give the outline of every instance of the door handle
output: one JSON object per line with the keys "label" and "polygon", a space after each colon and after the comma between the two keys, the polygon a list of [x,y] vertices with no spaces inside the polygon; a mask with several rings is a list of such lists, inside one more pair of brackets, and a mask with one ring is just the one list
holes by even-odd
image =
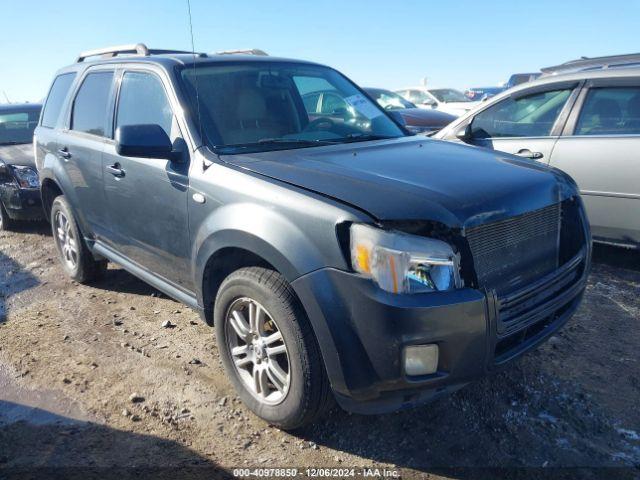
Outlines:
{"label": "door handle", "polygon": [[108,166],[106,170],[114,176],[120,178],[125,176],[125,171],[121,168],[119,163],[116,163]]}
{"label": "door handle", "polygon": [[522,157],[531,159],[538,160],[544,157],[543,153],[539,152],[533,152],[528,149],[521,149],[515,154]]}
{"label": "door handle", "polygon": [[72,156],[73,155],[69,152],[67,147],[63,147],[58,150],[58,153],[60,157],[66,160],[71,158]]}

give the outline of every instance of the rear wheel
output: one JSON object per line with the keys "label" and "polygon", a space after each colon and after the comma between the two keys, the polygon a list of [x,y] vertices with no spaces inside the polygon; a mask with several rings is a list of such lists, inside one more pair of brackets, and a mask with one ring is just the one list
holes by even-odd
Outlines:
{"label": "rear wheel", "polygon": [[227,277],[219,289],[214,310],[214,319],[219,349],[224,366],[241,399],[257,415],[272,424],[284,429],[298,428],[317,420],[332,403],[332,396],[317,343],[305,314],[290,286],[279,273],[265,268],[251,267],[238,270]]}
{"label": "rear wheel", "polygon": [[13,219],[10,218],[3,205],[1,201],[0,203],[0,231],[6,230],[10,230],[14,227],[15,223]]}
{"label": "rear wheel", "polygon": [[77,223],[65,198],[62,194],[53,201],[51,212],[51,218],[52,232],[62,266],[71,278],[82,283],[93,281],[103,274],[108,264],[105,260],[96,261],[88,249],[78,228]]}

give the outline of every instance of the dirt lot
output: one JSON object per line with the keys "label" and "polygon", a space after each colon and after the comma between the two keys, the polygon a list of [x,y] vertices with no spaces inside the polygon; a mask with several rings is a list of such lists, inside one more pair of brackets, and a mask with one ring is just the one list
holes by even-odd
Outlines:
{"label": "dirt lot", "polygon": [[[0,477],[30,473],[35,478],[55,472],[60,478],[122,477],[127,473],[153,473],[155,478],[179,478],[199,474],[204,478],[228,475],[237,467],[358,467],[398,469],[404,477],[492,478],[508,474],[534,479],[550,473],[563,477],[578,472],[584,478],[637,478],[640,470],[640,254],[609,248],[597,248],[586,298],[578,313],[558,335],[502,372],[471,385],[452,396],[415,410],[375,417],[349,415],[335,408],[324,423],[295,434],[280,432],[256,418],[238,402],[222,370],[212,329],[199,322],[198,315],[111,264],[106,278],[93,286],[81,286],[65,278],[54,254],[54,246],[46,226],[31,225],[16,233],[0,233]],[[166,319],[175,327],[162,327]]]}

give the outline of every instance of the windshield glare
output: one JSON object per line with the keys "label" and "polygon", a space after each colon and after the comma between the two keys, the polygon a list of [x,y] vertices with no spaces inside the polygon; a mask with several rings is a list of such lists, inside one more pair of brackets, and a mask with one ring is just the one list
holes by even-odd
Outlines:
{"label": "windshield glare", "polygon": [[33,138],[33,134],[38,122],[39,114],[39,110],[34,108],[21,110],[13,109],[9,111],[0,112],[0,145],[13,144],[24,144],[31,143]]}
{"label": "windshield glare", "polygon": [[441,102],[445,103],[454,102],[470,102],[469,98],[465,96],[462,92],[454,89],[434,89],[429,91],[433,95]]}
{"label": "windshield glare", "polygon": [[219,153],[233,153],[239,149],[257,151],[305,147],[327,143],[338,143],[403,136],[402,130],[377,105],[362,94],[351,82],[334,70],[321,66],[287,63],[245,63],[207,65],[185,68],[181,75],[206,141]]}

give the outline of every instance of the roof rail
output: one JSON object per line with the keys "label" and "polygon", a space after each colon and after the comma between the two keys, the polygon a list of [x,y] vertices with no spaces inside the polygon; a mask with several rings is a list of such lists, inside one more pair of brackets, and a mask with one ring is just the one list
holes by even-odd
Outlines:
{"label": "roof rail", "polygon": [[583,57],[554,66],[542,68],[541,71],[546,75],[576,72],[587,70],[593,70],[615,68],[627,67],[636,65],[640,66],[640,53],[628,54],[596,57]]}
{"label": "roof rail", "polygon": [[216,55],[224,55],[243,54],[248,55],[265,56],[269,56],[266,52],[260,49],[241,49],[237,50],[233,50],[221,51],[215,52]]}
{"label": "roof rail", "polygon": [[[137,43],[139,44],[134,44],[115,46],[91,50],[83,52],[79,55],[76,61],[78,63],[82,62],[90,57],[97,56],[101,56],[104,58],[110,58],[124,54],[129,54],[141,56],[145,56],[176,53],[185,54],[192,54],[193,52],[189,51],[162,49],[150,49],[143,43]],[[203,56],[206,54],[198,53],[197,56]]]}

